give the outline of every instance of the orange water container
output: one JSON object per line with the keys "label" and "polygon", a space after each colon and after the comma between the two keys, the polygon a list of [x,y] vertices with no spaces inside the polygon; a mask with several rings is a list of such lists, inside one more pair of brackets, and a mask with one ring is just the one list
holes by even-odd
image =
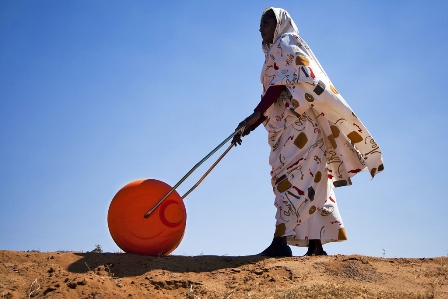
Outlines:
{"label": "orange water container", "polygon": [[186,210],[182,199],[176,191],[172,192],[146,219],[144,215],[152,208],[171,190],[171,186],[161,181],[153,179],[142,179],[130,183],[121,188],[113,198],[108,211],[108,226],[112,237],[116,244],[125,252],[153,256],[166,256],[178,247],[184,235],[186,224]]}
{"label": "orange water container", "polygon": [[177,248],[183,237],[186,224],[186,209],[182,200],[195,189],[219,162],[235,145],[234,141],[190,190],[181,197],[175,190],[186,178],[220,148],[237,134],[242,134],[245,130],[244,124],[236,130],[190,170],[173,188],[164,182],[153,179],[138,180],[130,183],[121,188],[113,198],[108,210],[108,226],[112,237],[116,244],[125,252],[154,256],[167,255]]}

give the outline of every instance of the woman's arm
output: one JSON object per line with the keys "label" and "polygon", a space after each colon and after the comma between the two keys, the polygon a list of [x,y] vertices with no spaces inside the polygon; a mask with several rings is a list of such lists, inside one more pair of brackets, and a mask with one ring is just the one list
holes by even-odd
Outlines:
{"label": "woman's arm", "polygon": [[256,129],[266,118],[263,114],[278,98],[285,89],[285,85],[276,85],[274,86],[270,86],[262,98],[260,102],[254,110],[254,112],[238,125],[237,130],[244,126],[246,128],[243,134],[239,134],[235,135],[232,141],[235,145],[242,143],[241,137],[248,135],[252,131]]}

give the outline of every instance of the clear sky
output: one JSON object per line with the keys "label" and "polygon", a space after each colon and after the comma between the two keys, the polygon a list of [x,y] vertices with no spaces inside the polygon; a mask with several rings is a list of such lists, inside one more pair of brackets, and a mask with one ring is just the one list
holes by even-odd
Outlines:
{"label": "clear sky", "polygon": [[[107,228],[107,212],[111,199],[122,186],[136,179],[154,178],[173,185],[199,161],[230,134],[259,102],[261,89],[259,77],[264,57],[258,30],[260,15],[266,6],[284,7],[291,14],[302,36],[311,47],[335,85],[374,137],[383,152],[385,170],[372,180],[367,172],[356,175],[353,186],[335,189],[349,241],[324,246],[329,254],[359,254],[392,257],[434,257],[448,254],[448,203],[445,192],[447,160],[444,150],[447,146],[448,30],[448,1],[264,1],[86,1],[17,1],[1,0],[0,5],[0,249],[54,251],[60,250],[89,251],[99,243],[105,251],[118,252]],[[184,238],[174,255],[254,255],[269,245],[275,228],[275,208],[269,172],[267,134],[262,126],[244,139],[242,146],[231,150],[204,182],[185,199],[188,217]],[[188,190],[218,156],[219,152],[178,189],[181,194]],[[294,255],[303,255],[307,249],[293,248]]]}

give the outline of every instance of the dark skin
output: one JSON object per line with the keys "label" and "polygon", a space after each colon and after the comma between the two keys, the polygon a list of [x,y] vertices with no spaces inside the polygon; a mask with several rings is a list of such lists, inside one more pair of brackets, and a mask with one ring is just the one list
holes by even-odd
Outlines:
{"label": "dark skin", "polygon": [[[277,21],[274,14],[267,11],[262,17],[260,23],[260,27],[259,31],[260,31],[263,43],[268,43],[272,44],[276,27],[277,25]],[[236,130],[241,130],[242,127],[247,128],[242,134],[240,133],[234,136],[232,143],[236,146],[242,143],[241,137],[249,134],[251,125],[253,125],[261,116],[260,112],[256,111],[249,116],[239,124]]]}
{"label": "dark skin", "polygon": [[262,17],[260,23],[260,27],[259,31],[260,31],[262,37],[263,43],[268,43],[272,44],[273,42],[274,35],[277,24],[277,21],[274,15],[268,12],[266,12]]}

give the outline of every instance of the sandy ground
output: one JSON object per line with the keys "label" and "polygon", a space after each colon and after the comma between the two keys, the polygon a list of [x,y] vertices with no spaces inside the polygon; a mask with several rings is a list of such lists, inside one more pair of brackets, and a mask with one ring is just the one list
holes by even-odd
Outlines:
{"label": "sandy ground", "polygon": [[218,298],[270,298],[274,299],[309,298],[426,298],[448,298],[448,257],[418,259],[414,258],[379,258],[356,255],[348,256],[339,255],[320,257],[266,258],[254,257],[208,256],[183,256],[151,257],[120,253],[33,252],[0,251],[0,298],[149,298],[189,298],[193,299]]}

